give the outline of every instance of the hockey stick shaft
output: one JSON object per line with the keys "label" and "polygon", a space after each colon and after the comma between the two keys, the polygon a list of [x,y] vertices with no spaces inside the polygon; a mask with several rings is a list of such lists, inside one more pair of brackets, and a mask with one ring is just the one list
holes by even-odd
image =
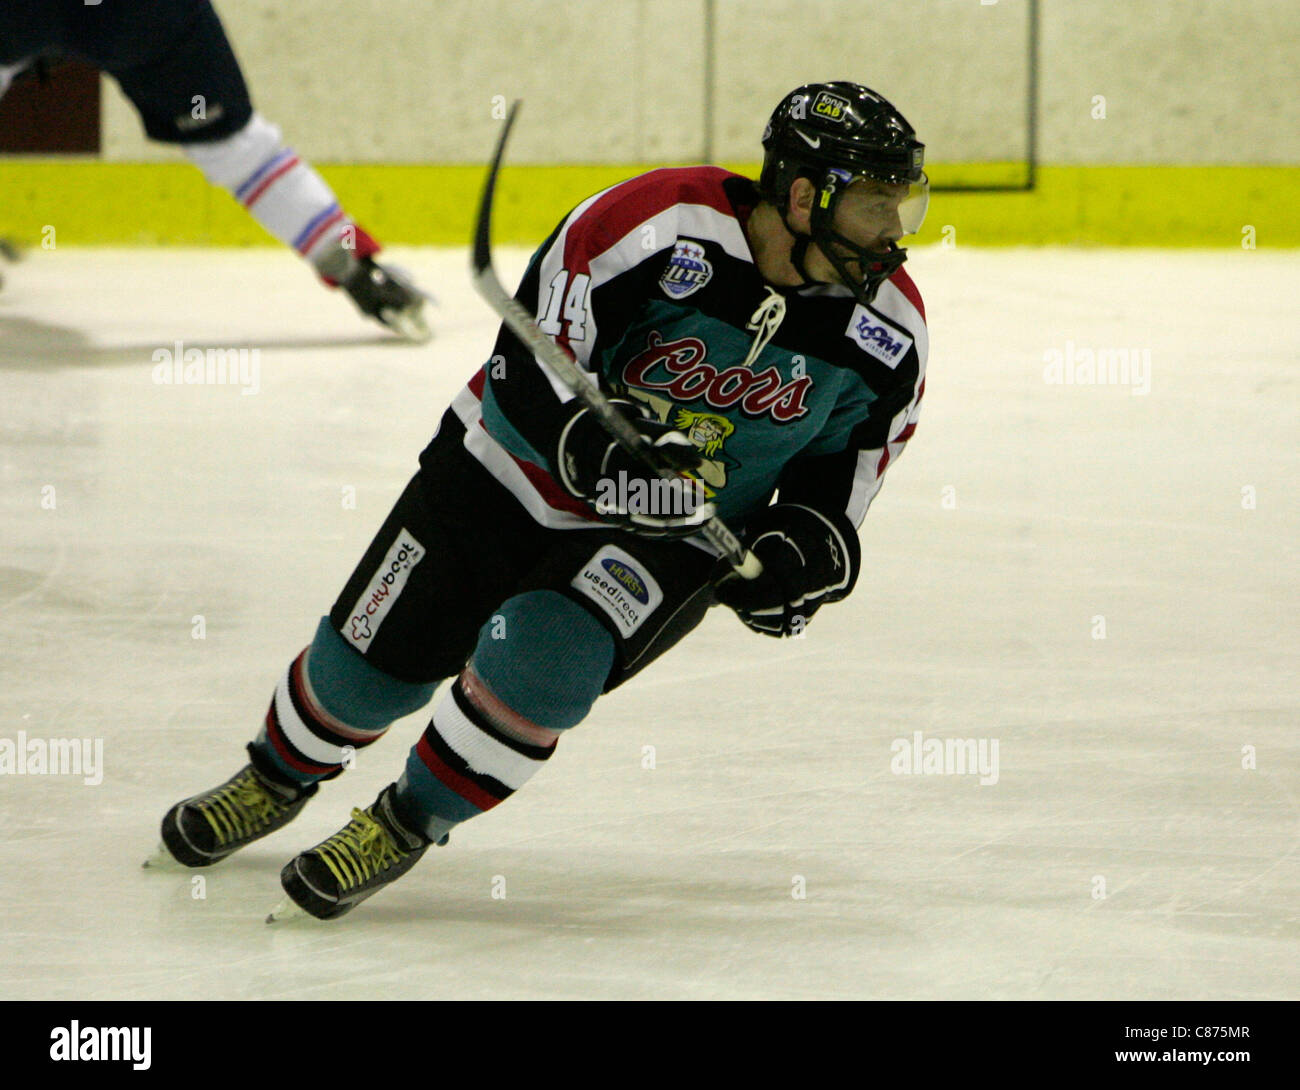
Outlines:
{"label": "hockey stick shaft", "polygon": [[[495,187],[508,137],[520,104],[517,100],[512,105],[502,130],[484,188],[476,223],[472,262],[475,288],[511,331],[591,412],[620,447],[644,462],[664,479],[673,480],[678,475],[647,462],[643,438],[632,423],[609,402],[592,379],[581,370],[569,352],[552,340],[537,327],[534,316],[504,289],[491,263],[490,223]],[[701,526],[700,532],[722,555],[739,575],[748,580],[762,573],[762,565],[720,518],[713,516]]]}

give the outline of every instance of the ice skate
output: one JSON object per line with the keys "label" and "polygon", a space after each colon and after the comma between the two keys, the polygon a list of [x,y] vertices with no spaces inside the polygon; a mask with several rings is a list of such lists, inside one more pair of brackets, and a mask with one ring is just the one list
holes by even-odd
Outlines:
{"label": "ice skate", "polygon": [[426,297],[403,275],[394,270],[377,264],[370,256],[358,258],[357,267],[339,284],[363,314],[376,320],[407,340],[418,343],[428,342],[432,334],[423,314]]}
{"label": "ice skate", "polygon": [[182,866],[191,868],[209,866],[222,860],[240,848],[281,828],[294,818],[317,791],[318,784],[300,789],[279,779],[250,743],[248,749],[251,762],[220,786],[176,804],[164,817],[161,828],[161,842],[156,852],[143,865],[148,868]]}
{"label": "ice skate", "polygon": [[394,811],[395,784],[389,784],[373,804],[365,810],[353,808],[351,821],[340,831],[313,848],[299,854],[281,870],[281,883],[288,896],[268,915],[267,923],[293,918],[304,913],[320,919],[331,919],[342,915],[385,886],[396,880],[416,864],[432,842],[426,836],[405,826]]}

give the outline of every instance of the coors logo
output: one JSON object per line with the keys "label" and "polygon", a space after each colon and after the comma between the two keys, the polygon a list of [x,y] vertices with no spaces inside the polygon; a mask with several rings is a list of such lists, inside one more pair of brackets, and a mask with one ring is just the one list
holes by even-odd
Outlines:
{"label": "coors logo", "polygon": [[770,415],[777,423],[797,420],[808,413],[805,398],[813,379],[804,376],[786,381],[774,365],[760,372],[737,365],[720,369],[704,361],[707,351],[704,342],[694,336],[665,341],[659,331],[650,331],[646,349],[631,360],[625,368],[623,378],[627,384],[647,389],[660,390],[677,403],[684,404],[701,399],[714,408],[727,409],[738,406],[748,416]]}

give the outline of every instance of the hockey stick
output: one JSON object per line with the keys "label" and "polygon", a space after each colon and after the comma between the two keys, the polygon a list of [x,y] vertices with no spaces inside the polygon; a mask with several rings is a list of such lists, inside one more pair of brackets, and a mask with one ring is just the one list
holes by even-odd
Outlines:
{"label": "hockey stick", "polygon": [[[593,382],[586,378],[571,355],[537,328],[534,317],[524,306],[506,292],[492,266],[490,239],[490,220],[495,187],[508,137],[520,105],[517,99],[512,105],[502,130],[484,188],[476,223],[472,255],[472,270],[476,289],[516,336],[538,359],[546,364],[569,390],[587,407],[619,446],[646,464],[665,480],[677,480],[679,476],[647,459],[644,439],[629,420],[613,407]],[[739,575],[754,580],[762,571],[762,564],[716,514],[701,525],[700,533],[716,548]]]}

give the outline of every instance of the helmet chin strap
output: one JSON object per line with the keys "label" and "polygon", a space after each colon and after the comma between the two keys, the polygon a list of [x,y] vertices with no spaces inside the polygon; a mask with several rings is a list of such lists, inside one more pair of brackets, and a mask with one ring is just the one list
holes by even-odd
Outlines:
{"label": "helmet chin strap", "polygon": [[[849,239],[825,226],[814,235],[797,233],[788,221],[787,212],[782,212],[783,226],[795,239],[789,261],[802,278],[805,285],[826,282],[817,280],[810,275],[805,265],[807,252],[811,244],[816,240],[824,256],[839,275],[842,286],[848,287],[861,304],[869,305],[874,299],[882,283],[906,262],[906,250],[891,242],[888,252],[881,253],[857,247]],[[861,267],[869,273],[860,283],[849,274],[846,262],[835,252],[832,242],[837,242],[854,252]]]}
{"label": "helmet chin strap", "polygon": [[[826,230],[817,237],[819,247],[840,276],[843,283],[851,289],[860,303],[867,306],[873,301],[881,285],[906,262],[907,251],[890,241],[888,251],[882,253],[855,246],[851,241],[834,231]],[[855,253],[854,259],[863,271],[863,279],[859,282],[850,277],[845,260],[829,245],[829,241],[837,241]]]}
{"label": "helmet chin strap", "polygon": [[795,240],[790,253],[790,262],[802,278],[804,285],[819,283],[811,277],[806,269],[805,260],[808,249],[813,240],[811,235],[802,234],[794,229],[788,221],[788,210],[782,210],[781,217],[784,226]]}

